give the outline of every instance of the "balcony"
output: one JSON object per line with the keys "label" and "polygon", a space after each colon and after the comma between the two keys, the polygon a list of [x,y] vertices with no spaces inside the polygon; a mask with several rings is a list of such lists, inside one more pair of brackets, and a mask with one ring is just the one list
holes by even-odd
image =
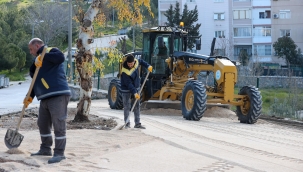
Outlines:
{"label": "balcony", "polygon": [[259,36],[255,37],[257,36],[253,37],[253,43],[271,43],[272,41],[272,37],[270,36],[263,37]]}
{"label": "balcony", "polygon": [[233,7],[250,7],[252,4],[251,0],[250,0],[242,1],[244,0],[241,1],[237,0],[233,0]]}
{"label": "balcony", "polygon": [[252,6],[255,7],[270,7],[271,5],[271,0],[253,0],[252,2]]}

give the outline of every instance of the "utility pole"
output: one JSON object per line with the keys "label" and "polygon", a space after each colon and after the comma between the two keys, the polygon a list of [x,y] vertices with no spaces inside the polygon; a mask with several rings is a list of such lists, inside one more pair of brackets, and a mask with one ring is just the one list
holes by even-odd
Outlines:
{"label": "utility pole", "polygon": [[135,52],[135,27],[133,25],[133,52]]}
{"label": "utility pole", "polygon": [[71,53],[72,41],[72,0],[69,0],[69,16],[68,33],[68,63],[70,67],[69,70],[69,79],[70,79],[69,83],[73,83],[73,70],[74,66],[72,64],[72,57]]}
{"label": "utility pole", "polygon": [[114,28],[114,9],[113,10],[113,23],[112,21],[113,24],[112,24]]}
{"label": "utility pole", "polygon": [[35,24],[33,24],[32,29],[32,38],[34,38],[34,34]]}

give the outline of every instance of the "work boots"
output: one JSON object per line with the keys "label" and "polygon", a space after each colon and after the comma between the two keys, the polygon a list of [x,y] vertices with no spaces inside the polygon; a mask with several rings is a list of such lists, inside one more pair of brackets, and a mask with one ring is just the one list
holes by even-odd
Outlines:
{"label": "work boots", "polygon": [[147,129],[145,127],[140,124],[142,123],[137,123],[134,127],[134,128]]}
{"label": "work boots", "polygon": [[31,156],[52,156],[52,154],[51,150],[40,150],[36,153],[32,153]]}
{"label": "work boots", "polygon": [[125,126],[126,130],[128,128],[131,128],[130,125],[129,121]]}
{"label": "work boots", "polygon": [[67,158],[63,155],[58,155],[54,154],[54,156],[50,159],[48,161],[49,164],[61,162],[60,161]]}

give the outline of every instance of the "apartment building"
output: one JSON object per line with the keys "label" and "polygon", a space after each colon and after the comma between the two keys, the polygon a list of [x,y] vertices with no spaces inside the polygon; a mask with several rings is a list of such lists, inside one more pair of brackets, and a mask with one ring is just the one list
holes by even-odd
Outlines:
{"label": "apartment building", "polygon": [[[180,3],[181,14],[182,13],[185,2],[188,6],[188,10],[193,9],[196,5],[199,13],[198,17],[199,21],[197,22],[201,23],[200,30],[200,34],[202,34],[201,38],[202,42],[201,50],[196,52],[200,54],[210,55],[211,43],[214,37],[220,38],[220,43],[216,44],[216,53],[222,53],[226,55],[229,54],[227,46],[223,45],[224,41],[229,40],[228,38],[231,34],[230,27],[229,28],[230,23],[229,9],[228,0],[169,0],[159,0],[159,6],[158,10],[159,14],[159,25],[164,25],[167,20],[164,14],[167,9],[169,9],[171,3],[174,7],[177,1]],[[226,52],[221,50],[225,48],[226,48]]]}
{"label": "apartment building", "polygon": [[[272,0],[271,2],[272,20],[272,38],[273,42],[277,41],[278,38],[284,36],[290,36],[294,41],[297,46],[303,51],[303,18],[302,20],[303,12],[303,0]],[[272,59],[274,60],[277,58],[275,57]]]}
{"label": "apartment building", "polygon": [[210,54],[210,47],[213,37],[217,38],[216,42],[215,53],[218,55],[225,55],[237,61],[243,53],[248,56],[250,61],[266,64],[269,66],[272,64],[284,65],[285,61],[276,57],[272,45],[280,37],[286,35],[291,36],[295,43],[303,50],[303,20],[299,18],[303,13],[303,0],[159,0],[159,24],[164,25],[167,20],[164,14],[171,4],[175,5],[176,1],[180,3],[181,12],[185,3],[187,4],[189,9],[193,9],[196,4],[199,11],[199,23],[201,23],[200,32],[202,35],[202,49],[196,53],[205,54]]}
{"label": "apartment building", "polygon": [[248,57],[250,61],[254,62],[269,63],[273,60],[271,58],[272,54],[271,19],[271,0],[233,0],[231,5],[232,5],[232,23],[234,47],[234,57],[236,60],[240,60],[240,56],[244,54]]}

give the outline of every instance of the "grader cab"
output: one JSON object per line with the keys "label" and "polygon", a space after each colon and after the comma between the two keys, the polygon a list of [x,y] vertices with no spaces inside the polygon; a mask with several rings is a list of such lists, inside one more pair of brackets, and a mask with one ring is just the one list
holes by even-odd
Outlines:
{"label": "grader cab", "polygon": [[[120,71],[125,58],[131,55],[137,58],[141,58],[153,66],[153,73],[151,73],[142,91],[141,102],[151,100],[172,100],[181,102],[182,114],[185,119],[198,121],[202,118],[205,111],[207,103],[215,103],[220,104],[233,105],[237,107],[237,115],[240,122],[252,124],[256,122],[261,114],[262,102],[260,93],[256,87],[252,86],[245,86],[241,88],[238,94],[234,94],[235,88],[237,81],[237,70],[235,62],[231,61],[228,57],[203,55],[187,52],[188,33],[181,28],[176,28],[164,26],[160,26],[151,29],[143,30],[143,47],[142,52],[136,52],[125,54],[124,58],[120,60]],[[118,78],[111,81],[108,92],[108,100],[111,109],[122,109],[123,107],[120,81],[118,73]],[[214,77],[214,84],[210,86],[207,83],[203,84],[198,79],[198,75],[202,72],[209,74],[212,72]],[[147,71],[144,67],[141,70],[141,78],[145,78]],[[202,42],[197,39],[195,48],[199,49]],[[212,51],[215,43],[213,40]]]}

